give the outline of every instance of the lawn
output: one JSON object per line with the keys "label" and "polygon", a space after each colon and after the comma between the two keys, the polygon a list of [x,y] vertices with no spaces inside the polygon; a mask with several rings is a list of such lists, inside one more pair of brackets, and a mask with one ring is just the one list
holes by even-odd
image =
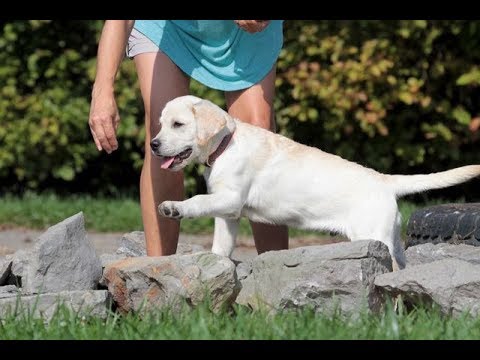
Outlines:
{"label": "lawn", "polygon": [[241,306],[235,306],[234,311],[215,313],[211,313],[205,305],[192,310],[188,309],[176,315],[165,311],[140,316],[129,314],[125,316],[110,314],[106,320],[78,316],[64,309],[56,314],[49,323],[23,315],[10,316],[0,322],[0,339],[141,339],[252,339],[256,340],[287,339],[297,340],[306,339],[462,339],[480,339],[480,319],[467,316],[456,318],[442,316],[438,311],[428,308],[421,308],[408,313],[404,311],[395,312],[389,307],[381,315],[372,315],[365,312],[353,319],[337,314],[327,316],[308,310],[286,313],[273,316],[262,312],[253,312]]}
{"label": "lawn", "polygon": [[[48,323],[30,317],[26,314],[15,314],[0,321],[0,340],[9,339],[205,339],[293,339],[391,339],[480,339],[480,317],[475,318],[467,316],[456,318],[441,315],[437,310],[425,307],[408,312],[401,309],[396,312],[389,307],[379,315],[362,313],[352,319],[338,314],[328,316],[307,310],[281,314],[273,316],[262,312],[253,312],[241,306],[235,306],[233,311],[212,313],[204,305],[194,309],[189,309],[177,314],[166,312],[152,312],[142,317],[134,314],[122,315],[111,313],[106,320],[79,316],[66,310],[61,311]],[[88,229],[98,231],[129,231],[142,229],[139,206],[136,199],[128,198],[111,199],[80,196],[58,197],[52,194],[44,195],[27,194],[22,198],[7,195],[0,198],[0,225],[5,226],[22,226],[32,228],[45,228],[81,210],[85,213]],[[212,233],[212,219],[195,219],[182,221],[182,231],[188,233]],[[405,222],[418,205],[405,201],[400,201],[400,208]],[[242,233],[249,232],[248,224],[243,222]],[[293,235],[305,232],[292,231]]]}
{"label": "lawn", "polygon": [[[4,228],[9,227],[25,227],[35,229],[44,229],[80,211],[84,211],[88,231],[107,232],[127,232],[143,229],[139,203],[138,199],[126,197],[122,198],[113,198],[73,195],[65,197],[60,197],[54,194],[44,194],[40,195],[29,193],[22,197],[7,195],[0,197],[0,226]],[[184,219],[181,223],[181,231],[190,234],[209,234],[213,232],[213,218],[200,218],[198,219]],[[402,216],[404,230],[411,213],[418,207],[426,206],[426,204],[416,204],[401,199],[399,205]],[[241,219],[240,234],[245,235],[250,235],[251,231],[247,220]],[[310,234],[315,233],[290,228],[290,236]],[[427,204],[430,205],[442,202],[438,200]]]}

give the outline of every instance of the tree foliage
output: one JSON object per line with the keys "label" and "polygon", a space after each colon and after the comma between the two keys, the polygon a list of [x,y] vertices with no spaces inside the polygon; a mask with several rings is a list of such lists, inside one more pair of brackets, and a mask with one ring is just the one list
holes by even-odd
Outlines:
{"label": "tree foliage", "polygon": [[479,111],[479,97],[480,23],[471,21],[410,21],[352,21],[290,22],[286,28],[286,41],[279,65],[277,116],[282,131],[298,140],[318,147],[385,172],[431,172],[462,164],[480,162],[477,151],[480,122]]}
{"label": "tree foliage", "polygon": [[[299,141],[345,157],[384,172],[397,173],[432,172],[469,163],[479,163],[478,151],[480,120],[480,21],[424,20],[388,21],[361,20],[349,21],[300,21],[286,20],[284,29],[285,41],[277,66],[277,96],[275,102],[278,131]],[[102,21],[75,21],[24,20],[0,22],[0,179],[3,189],[17,190],[49,188],[114,193],[119,189],[136,188],[143,157],[144,143],[143,109],[133,61],[125,60],[122,64],[116,83],[117,100],[122,120],[118,132],[120,148],[111,155],[97,153],[87,125],[92,82],[95,72],[96,52]],[[224,101],[221,93],[192,82],[192,92],[222,105]],[[185,182],[190,193],[196,192],[202,167],[189,166]]]}

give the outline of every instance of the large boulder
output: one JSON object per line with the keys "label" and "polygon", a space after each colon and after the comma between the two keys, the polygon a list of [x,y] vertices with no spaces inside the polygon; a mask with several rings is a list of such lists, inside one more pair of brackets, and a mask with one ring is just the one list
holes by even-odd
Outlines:
{"label": "large boulder", "polygon": [[100,255],[100,259],[102,266],[102,268],[104,268],[109,265],[120,260],[127,258],[127,256],[120,254],[111,254],[108,253]]}
{"label": "large boulder", "polygon": [[11,256],[0,256],[0,286],[7,284],[7,282],[10,276],[12,263],[12,259]]}
{"label": "large boulder", "polygon": [[407,267],[428,263],[439,260],[448,259],[457,259],[480,265],[480,247],[463,244],[457,244],[441,243],[437,244],[429,243],[408,247],[405,253],[407,263]]}
{"label": "large boulder", "polygon": [[[114,254],[107,253],[100,256],[100,259],[103,269],[109,265],[129,257],[142,257],[147,256],[146,251],[146,245],[144,231],[132,231],[134,232],[125,233],[120,240],[120,245]],[[204,247],[196,244],[182,243],[178,243],[177,247],[176,254],[191,254],[204,251]],[[99,282],[100,287],[106,287],[106,281],[103,275]]]}
{"label": "large boulder", "polygon": [[408,304],[437,304],[444,314],[458,315],[465,311],[477,316],[480,312],[480,266],[459,259],[444,259],[421,265],[411,266],[396,272],[380,275],[375,280],[375,286],[380,290],[393,298],[401,295],[403,300]]}
{"label": "large boulder", "polygon": [[41,317],[46,320],[50,320],[54,314],[58,307],[62,305],[79,315],[88,315],[102,318],[106,318],[111,304],[111,300],[106,290],[68,291],[64,291],[56,293],[50,293],[22,296],[15,292],[12,286],[10,296],[2,297],[0,292],[0,319],[16,314],[23,315],[29,314],[34,317]]}
{"label": "large boulder", "polygon": [[95,289],[102,274],[101,262],[88,238],[85,230],[83,213],[81,212],[51,227],[37,239],[31,249],[17,251],[13,256],[12,272],[17,280],[17,285],[21,285],[23,293],[28,294],[57,292],[69,290],[86,290]]}
{"label": "large boulder", "polygon": [[[125,233],[122,237],[120,241],[120,245],[115,254],[119,256],[130,257],[135,257],[146,256],[146,247],[145,236],[143,231],[134,231],[129,233]],[[203,246],[196,244],[183,243],[179,242],[177,246],[176,254],[190,254],[203,251],[205,250]]]}
{"label": "large boulder", "polygon": [[201,252],[188,255],[177,255],[158,257],[130,257],[111,264],[106,267],[104,273],[104,280],[119,310],[125,312],[167,307],[174,310],[179,309],[185,304],[196,305],[209,299],[211,307],[215,310],[233,303],[239,290],[239,283],[236,277],[234,264],[230,259],[207,252]]}
{"label": "large boulder", "polygon": [[7,285],[3,286],[0,286],[0,299],[14,296],[20,294],[19,288],[18,288],[14,285]]}
{"label": "large boulder", "polygon": [[310,307],[318,311],[331,311],[338,307],[344,313],[356,312],[365,308],[375,311],[379,309],[383,302],[381,295],[373,286],[374,279],[377,275],[392,271],[392,262],[386,245],[377,241],[355,241],[324,245],[303,247],[287,250],[266,252],[255,258],[251,265],[251,271],[247,263],[241,270],[242,276],[242,288],[236,303],[249,306],[254,309],[265,307],[272,311]]}
{"label": "large boulder", "polygon": [[146,256],[146,252],[144,232],[140,231],[133,231],[135,232],[125,233],[120,240],[120,245],[116,252],[117,255],[128,257],[135,257]]}

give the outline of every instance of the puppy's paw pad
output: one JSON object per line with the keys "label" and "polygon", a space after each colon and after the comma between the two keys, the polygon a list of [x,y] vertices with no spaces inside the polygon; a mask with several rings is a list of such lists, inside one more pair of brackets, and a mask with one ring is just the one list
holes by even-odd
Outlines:
{"label": "puppy's paw pad", "polygon": [[168,201],[166,201],[159,205],[158,209],[160,214],[165,217],[177,219],[181,219],[183,216],[175,205],[174,202]]}

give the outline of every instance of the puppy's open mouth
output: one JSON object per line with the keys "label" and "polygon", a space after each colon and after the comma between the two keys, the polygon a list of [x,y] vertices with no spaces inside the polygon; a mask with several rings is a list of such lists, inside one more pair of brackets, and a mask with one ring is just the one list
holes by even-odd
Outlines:
{"label": "puppy's open mouth", "polygon": [[170,156],[160,156],[161,164],[161,168],[164,169],[168,169],[173,167],[181,163],[190,156],[192,152],[192,148],[187,148],[187,149],[174,156],[168,157]]}

